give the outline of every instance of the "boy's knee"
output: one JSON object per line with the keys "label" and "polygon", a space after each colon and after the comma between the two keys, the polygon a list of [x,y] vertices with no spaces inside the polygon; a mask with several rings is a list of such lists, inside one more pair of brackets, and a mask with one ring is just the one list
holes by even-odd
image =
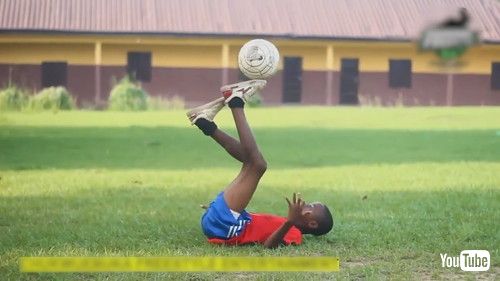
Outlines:
{"label": "boy's knee", "polygon": [[259,155],[254,155],[254,156],[250,158],[250,164],[258,173],[263,174],[267,169],[267,163],[266,161],[260,153],[257,154]]}

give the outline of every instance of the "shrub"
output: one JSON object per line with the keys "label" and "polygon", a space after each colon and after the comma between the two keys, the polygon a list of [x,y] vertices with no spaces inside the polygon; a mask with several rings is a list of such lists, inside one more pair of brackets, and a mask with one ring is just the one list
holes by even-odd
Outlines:
{"label": "shrub", "polygon": [[170,105],[169,100],[160,96],[150,96],[147,101],[147,106],[148,110],[156,111],[157,110],[164,110],[169,109]]}
{"label": "shrub", "polygon": [[70,110],[75,108],[75,103],[73,98],[69,92],[65,87],[60,86],[56,87],[49,87],[43,89],[29,100],[29,109],[40,110]]}
{"label": "shrub", "polygon": [[169,109],[185,109],[185,102],[184,98],[180,97],[181,96],[174,95],[169,101]]}
{"label": "shrub", "polygon": [[0,110],[21,110],[27,105],[28,101],[28,96],[25,90],[24,90],[12,85],[0,90]]}
{"label": "shrub", "polygon": [[157,110],[167,110],[184,109],[185,107],[185,102],[183,98],[176,95],[175,94],[172,98],[164,97],[161,96],[149,97],[147,103],[148,110],[154,111]]}
{"label": "shrub", "polygon": [[111,91],[109,99],[109,104],[108,108],[112,110],[133,111],[146,110],[147,106],[148,94],[138,85],[132,82],[127,76],[122,79],[115,85]]}

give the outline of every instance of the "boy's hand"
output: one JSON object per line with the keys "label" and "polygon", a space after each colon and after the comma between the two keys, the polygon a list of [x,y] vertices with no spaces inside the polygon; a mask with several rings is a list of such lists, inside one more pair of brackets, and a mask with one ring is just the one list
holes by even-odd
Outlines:
{"label": "boy's hand", "polygon": [[305,203],[300,197],[298,197],[296,193],[293,193],[292,203],[288,198],[285,197],[286,201],[287,201],[289,206],[288,217],[288,221],[292,223],[295,227],[296,226],[301,222],[302,218],[302,209]]}

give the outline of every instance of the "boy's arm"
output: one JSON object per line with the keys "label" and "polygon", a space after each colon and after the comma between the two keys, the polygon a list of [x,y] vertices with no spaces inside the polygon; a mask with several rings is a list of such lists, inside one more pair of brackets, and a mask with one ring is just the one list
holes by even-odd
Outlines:
{"label": "boy's arm", "polygon": [[287,220],[284,224],[279,227],[272,235],[268,237],[264,244],[265,248],[275,248],[281,244],[285,235],[290,229],[293,225],[291,222]]}
{"label": "boy's arm", "polygon": [[272,234],[268,237],[264,243],[265,248],[275,248],[281,244],[285,235],[289,231],[291,227],[295,225],[300,221],[302,208],[304,204],[304,201],[297,197],[294,192],[292,202],[290,202],[288,198],[285,198],[288,203],[289,207],[288,218],[286,222],[282,225]]}

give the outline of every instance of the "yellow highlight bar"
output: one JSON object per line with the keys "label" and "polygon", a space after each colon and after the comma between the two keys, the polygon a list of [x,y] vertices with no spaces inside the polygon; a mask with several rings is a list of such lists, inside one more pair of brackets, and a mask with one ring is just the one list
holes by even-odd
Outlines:
{"label": "yellow highlight bar", "polygon": [[266,272],[276,271],[301,272],[317,271],[326,272],[339,271],[339,257],[22,257],[20,260],[20,271],[23,272],[245,272],[253,272],[257,271]]}

